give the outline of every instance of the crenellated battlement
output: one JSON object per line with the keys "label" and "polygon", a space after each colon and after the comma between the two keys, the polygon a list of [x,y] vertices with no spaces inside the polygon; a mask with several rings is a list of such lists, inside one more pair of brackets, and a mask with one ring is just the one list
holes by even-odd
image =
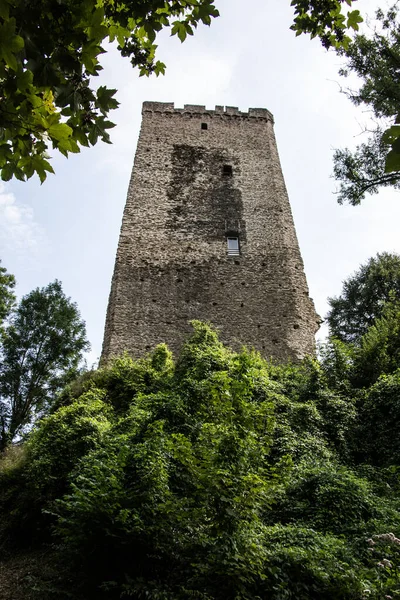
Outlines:
{"label": "crenellated battlement", "polygon": [[210,116],[222,116],[248,118],[254,118],[266,120],[274,122],[273,114],[268,110],[264,108],[249,108],[248,112],[239,111],[238,107],[216,105],[214,109],[208,109],[203,105],[195,105],[187,104],[182,108],[175,108],[174,103],[165,102],[155,102],[145,101],[143,104],[142,113],[153,112],[172,113],[181,115],[186,114],[191,114],[202,115],[206,114]]}

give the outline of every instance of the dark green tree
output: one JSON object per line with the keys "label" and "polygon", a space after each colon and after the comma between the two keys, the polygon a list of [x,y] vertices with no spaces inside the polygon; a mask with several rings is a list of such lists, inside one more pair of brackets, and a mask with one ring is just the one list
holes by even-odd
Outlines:
{"label": "dark green tree", "polygon": [[[376,370],[374,374],[376,383],[367,389],[360,405],[357,423],[354,430],[355,446],[355,456],[358,461],[382,467],[390,467],[395,466],[398,470],[400,462],[400,439],[398,433],[398,425],[400,417],[400,370],[396,369],[390,374],[376,377]],[[398,346],[400,346],[400,337],[397,331]],[[366,369],[367,375],[370,376],[370,372]],[[372,363],[370,367],[372,371]],[[367,380],[365,382],[367,388]]]}
{"label": "dark green tree", "polygon": [[394,6],[386,12],[378,10],[376,14],[376,21],[371,33],[357,34],[347,48],[342,48],[338,51],[345,59],[345,67],[339,72],[343,75],[356,74],[361,83],[359,89],[346,91],[347,96],[357,106],[362,106],[369,111],[375,122],[369,137],[353,151],[346,149],[336,151],[334,157],[334,176],[340,184],[338,195],[339,203],[347,202],[353,205],[359,204],[366,194],[376,194],[380,188],[389,186],[400,189],[400,83],[398,75],[400,64],[400,24],[398,18],[398,7]]}
{"label": "dark green tree", "polygon": [[60,281],[56,281],[43,288],[34,290],[23,298],[15,310],[5,331],[0,349],[0,449],[4,449],[16,436],[21,436],[54,400],[56,394],[72,376],[76,376],[83,351],[88,348],[85,327],[76,305],[63,293]]}
{"label": "dark green tree", "polygon": [[383,253],[373,257],[343,283],[341,296],[328,299],[331,308],[326,318],[329,326],[331,336],[345,342],[358,343],[366,332],[382,314],[386,301],[400,299],[400,256],[395,254]]}
{"label": "dark green tree", "polygon": [[400,367],[400,305],[399,300],[395,301],[387,301],[383,307],[381,315],[368,330],[361,339],[359,347],[354,351],[354,381],[360,387],[368,387],[374,384],[381,375],[394,373]]}
{"label": "dark green tree", "polygon": [[1,260],[0,262],[0,333],[2,330],[2,325],[3,321],[7,318],[11,311],[15,303],[15,296],[14,292],[15,284],[15,276],[7,272],[6,268],[1,266]]}
{"label": "dark green tree", "polygon": [[[329,406],[330,417],[329,424],[338,424],[345,418],[345,428],[342,428],[345,452],[341,455],[347,458],[352,457],[352,461],[381,467],[389,467],[398,465],[400,460],[399,439],[397,432],[400,415],[399,393],[400,389],[400,301],[389,299],[383,306],[381,314],[355,344],[349,344],[334,338],[329,339],[322,347],[322,368],[330,389],[342,395],[344,401],[335,415]],[[349,410],[353,406],[355,413],[349,415]],[[346,413],[351,417],[346,420]],[[326,411],[320,406],[324,415]]]}

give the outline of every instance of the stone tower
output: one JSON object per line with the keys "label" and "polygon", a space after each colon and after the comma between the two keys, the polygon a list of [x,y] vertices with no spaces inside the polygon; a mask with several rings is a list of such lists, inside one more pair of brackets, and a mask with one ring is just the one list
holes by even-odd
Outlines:
{"label": "stone tower", "polygon": [[237,350],[243,345],[254,347],[265,357],[273,356],[279,360],[296,359],[314,351],[314,336],[318,326],[318,317],[310,298],[274,136],[272,115],[267,109],[252,109],[241,113],[237,108],[217,106],[212,111],[197,105],[187,105],[182,109],[175,109],[173,103],[144,102],[142,124],[122,224],[107,314],[102,357],[103,361],[125,350],[136,358],[164,341],[176,352],[190,329],[189,320],[196,319],[212,322],[219,330],[221,339]]}

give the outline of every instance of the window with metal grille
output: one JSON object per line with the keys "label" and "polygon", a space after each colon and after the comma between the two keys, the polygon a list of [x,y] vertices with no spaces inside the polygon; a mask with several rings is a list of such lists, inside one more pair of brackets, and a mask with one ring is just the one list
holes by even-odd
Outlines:
{"label": "window with metal grille", "polygon": [[201,122],[201,129],[203,130],[207,130],[208,128],[208,124],[203,122],[202,124]]}
{"label": "window with metal grille", "polygon": [[227,240],[227,250],[228,256],[237,256],[240,254],[239,243],[239,238],[237,237],[228,237]]}

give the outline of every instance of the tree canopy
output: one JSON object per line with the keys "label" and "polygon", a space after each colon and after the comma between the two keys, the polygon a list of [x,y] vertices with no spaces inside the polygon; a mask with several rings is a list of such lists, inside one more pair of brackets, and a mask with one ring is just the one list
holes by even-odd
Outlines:
{"label": "tree canopy", "polygon": [[[209,25],[219,14],[213,0],[0,0],[0,167],[2,180],[9,181],[13,176],[23,181],[37,173],[42,183],[53,169],[49,161],[48,151],[55,149],[65,155],[79,152],[81,147],[93,145],[100,139],[110,144],[109,130],[115,125],[109,120],[109,113],[119,105],[115,97],[116,90],[102,86],[96,87],[93,79],[101,71],[101,55],[105,53],[104,45],[108,41],[116,44],[121,55],[129,58],[133,66],[138,68],[141,75],[163,74],[166,66],[156,59],[156,35],[162,28],[171,27],[171,35],[176,35],[183,42],[188,35],[192,35],[199,23]],[[357,30],[361,17],[358,10],[343,10],[344,6],[351,7],[353,0],[292,0],[295,16],[293,27],[296,34],[307,33],[312,37],[319,36],[325,46],[347,47],[349,39],[346,33],[348,29]]]}
{"label": "tree canopy", "polygon": [[24,297],[14,311],[4,332],[0,347],[0,449],[4,449],[16,436],[21,436],[26,427],[31,427],[33,423],[49,405],[67,381],[75,376],[84,350],[88,348],[84,323],[81,319],[77,307],[63,292],[60,282],[56,281],[43,288],[34,290]]}
{"label": "tree canopy", "polygon": [[349,342],[359,342],[362,337],[381,315],[387,302],[400,299],[400,255],[383,252],[370,259],[355,273],[343,282],[343,288],[340,296],[327,299],[331,308],[326,318],[328,323],[331,335],[342,341]]}
{"label": "tree canopy", "polygon": [[99,138],[106,142],[110,141],[108,130],[114,126],[108,119],[108,113],[118,106],[114,90],[101,86],[96,90],[91,79],[101,71],[100,57],[105,51],[102,44],[115,41],[122,56],[129,57],[133,65],[138,67],[142,75],[164,73],[165,65],[155,59],[156,35],[163,27],[172,26],[171,32],[182,40],[200,23],[208,24],[219,14],[211,0],[140,0],[0,0],[0,164],[2,179],[7,181],[12,177],[23,180],[37,173],[43,183],[47,172],[53,172],[47,154],[49,148],[58,149],[63,155],[79,152],[80,146],[94,145]]}

